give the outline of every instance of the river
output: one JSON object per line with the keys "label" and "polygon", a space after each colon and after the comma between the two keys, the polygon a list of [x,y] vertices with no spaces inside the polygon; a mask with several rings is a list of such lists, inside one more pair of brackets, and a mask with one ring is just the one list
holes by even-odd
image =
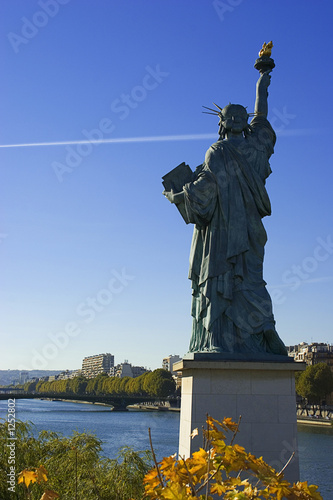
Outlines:
{"label": "river", "polygon": [[[173,455],[178,449],[179,412],[158,412],[154,411],[144,412],[135,411],[123,412],[112,412],[109,407],[89,404],[54,401],[17,399],[16,404],[16,420],[33,422],[36,433],[45,429],[69,436],[75,429],[79,432],[90,431],[103,441],[103,453],[110,458],[115,456],[120,447],[127,445],[131,446],[136,450],[144,450],[149,449],[148,427],[150,427],[155,450],[158,460],[165,456]],[[333,500],[333,428],[326,428],[303,425],[298,425],[298,432],[300,471],[301,480],[318,485],[324,500]],[[0,401],[0,418],[7,419],[7,401]]]}

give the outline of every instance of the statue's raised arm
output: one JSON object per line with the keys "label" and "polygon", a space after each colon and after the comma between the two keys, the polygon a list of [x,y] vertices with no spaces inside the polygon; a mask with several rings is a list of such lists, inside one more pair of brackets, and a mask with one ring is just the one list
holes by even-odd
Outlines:
{"label": "statue's raised arm", "polygon": [[268,109],[268,104],[267,100],[268,96],[268,87],[270,84],[270,73],[275,66],[274,60],[270,57],[273,45],[272,41],[263,44],[262,48],[259,53],[259,57],[256,61],[254,67],[260,72],[260,76],[257,82],[256,90],[255,113],[263,116],[267,119]]}
{"label": "statue's raised arm", "polygon": [[268,70],[260,76],[257,82],[256,89],[255,113],[256,114],[263,116],[267,119],[268,111],[268,86],[270,85],[270,81],[271,77]]}

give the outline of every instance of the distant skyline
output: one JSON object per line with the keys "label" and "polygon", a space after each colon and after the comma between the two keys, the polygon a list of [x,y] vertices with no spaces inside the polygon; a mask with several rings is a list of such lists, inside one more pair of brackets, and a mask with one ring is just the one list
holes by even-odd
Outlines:
{"label": "distant skyline", "polygon": [[327,0],[318,3],[257,0],[248,1],[150,0],[36,0],[3,0],[0,4],[0,56],[2,75],[0,82],[0,184],[1,340],[0,369],[37,369],[60,370],[79,368],[85,356],[110,351],[117,360],[156,369],[166,355],[187,353],[191,332],[191,284],[187,277],[192,228],[184,223],[177,211],[162,195],[161,177],[184,160],[193,169],[203,162],[206,150],[218,137],[218,119],[202,113],[202,105],[241,103],[253,112],[258,73],[253,66],[263,42],[273,40],[274,69],[269,90],[269,119],[279,138],[270,161],[273,172],[266,183],[273,214],[263,220],[268,236],[263,273],[272,298],[277,331],[287,346],[310,341],[333,343],[333,267],[331,118],[333,113],[331,95],[333,70],[330,61],[332,4]]}

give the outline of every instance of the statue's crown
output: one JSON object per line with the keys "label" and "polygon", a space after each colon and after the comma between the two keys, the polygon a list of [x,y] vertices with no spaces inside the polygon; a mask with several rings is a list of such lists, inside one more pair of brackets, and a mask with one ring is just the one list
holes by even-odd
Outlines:
{"label": "statue's crown", "polygon": [[205,106],[202,106],[206,109],[210,110],[210,112],[203,111],[203,113],[207,114],[211,114],[219,116],[223,121],[224,117],[224,114],[227,110],[228,107],[233,106],[239,106],[243,108],[247,114],[247,118],[260,114],[261,113],[248,113],[246,109],[247,108],[240,105],[231,104],[229,101],[229,104],[222,108],[218,105],[214,103],[213,103],[216,107],[217,109],[216,110]]}

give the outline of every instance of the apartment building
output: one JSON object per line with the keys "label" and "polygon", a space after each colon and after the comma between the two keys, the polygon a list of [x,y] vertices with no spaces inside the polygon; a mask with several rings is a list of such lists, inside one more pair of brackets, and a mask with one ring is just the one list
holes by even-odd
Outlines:
{"label": "apartment building", "polygon": [[114,366],[114,356],[109,353],[104,353],[96,355],[89,356],[84,358],[82,364],[82,369],[81,374],[87,378],[92,378],[102,373],[110,374],[111,370]]}
{"label": "apartment building", "polygon": [[181,360],[180,356],[178,355],[169,355],[163,359],[162,366],[165,370],[169,371],[173,374],[171,375],[177,375],[177,372],[174,372],[173,369],[173,364]]}
{"label": "apartment building", "polygon": [[329,365],[333,372],[333,345],[326,343],[314,343],[308,344],[304,342],[297,345],[287,347],[289,356],[293,357],[296,361],[300,362],[304,362],[308,365],[314,365],[323,362]]}

